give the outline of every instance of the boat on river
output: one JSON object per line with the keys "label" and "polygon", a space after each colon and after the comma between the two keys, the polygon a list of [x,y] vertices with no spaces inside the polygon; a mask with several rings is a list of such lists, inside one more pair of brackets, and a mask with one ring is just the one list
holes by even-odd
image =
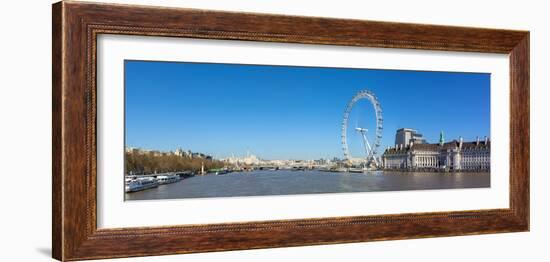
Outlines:
{"label": "boat on river", "polygon": [[132,180],[126,182],[125,187],[125,192],[128,192],[127,193],[140,191],[156,187],[158,187],[159,184],[156,178],[148,177],[146,178],[139,178]]}
{"label": "boat on river", "polygon": [[170,175],[160,175],[156,177],[156,179],[159,185],[168,184],[178,182],[182,179],[181,178],[179,175],[172,174]]}
{"label": "boat on river", "polygon": [[216,175],[222,175],[232,172],[229,169],[225,168],[219,168],[215,169],[212,169],[207,172],[210,173],[214,173]]}

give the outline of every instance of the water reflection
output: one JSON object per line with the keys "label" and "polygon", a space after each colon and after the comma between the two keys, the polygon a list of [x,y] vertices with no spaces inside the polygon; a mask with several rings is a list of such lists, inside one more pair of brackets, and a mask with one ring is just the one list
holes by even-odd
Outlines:
{"label": "water reflection", "polygon": [[469,188],[481,188],[490,186],[490,173],[409,173],[376,171],[365,173],[344,173],[313,171],[288,171],[280,170],[274,171],[236,172],[218,176],[213,175],[197,176],[185,179],[176,183],[164,185],[148,190],[125,194],[125,200],[168,199],[249,196],[278,195],[326,193],[363,192],[413,190]]}

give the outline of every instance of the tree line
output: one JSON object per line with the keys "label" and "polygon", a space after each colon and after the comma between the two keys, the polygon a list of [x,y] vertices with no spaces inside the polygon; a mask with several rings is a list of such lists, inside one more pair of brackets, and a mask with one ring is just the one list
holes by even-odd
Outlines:
{"label": "tree line", "polygon": [[125,172],[128,174],[147,174],[168,172],[181,171],[190,171],[199,172],[203,163],[205,172],[210,169],[221,168],[225,165],[223,162],[217,160],[213,160],[202,158],[198,158],[184,157],[172,154],[156,155],[152,153],[125,152]]}

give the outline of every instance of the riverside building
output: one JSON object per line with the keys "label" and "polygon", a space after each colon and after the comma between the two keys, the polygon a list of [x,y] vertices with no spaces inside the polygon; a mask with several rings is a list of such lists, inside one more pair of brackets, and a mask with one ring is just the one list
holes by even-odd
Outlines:
{"label": "riverside building", "polygon": [[448,142],[445,142],[442,131],[440,135],[439,143],[434,144],[426,143],[422,138],[420,144],[412,136],[402,135],[410,129],[398,129],[396,136],[396,143],[394,147],[388,147],[382,156],[382,160],[384,169],[407,170],[435,170],[456,171],[460,170],[467,171],[490,171],[490,142],[487,137],[482,141],[478,138],[474,141],[468,142],[464,142],[462,138]]}
{"label": "riverside building", "polygon": [[426,142],[422,134],[418,133],[418,131],[413,129],[407,128],[401,128],[396,131],[395,142],[396,145],[402,144],[407,145],[412,141],[415,144],[422,144]]}

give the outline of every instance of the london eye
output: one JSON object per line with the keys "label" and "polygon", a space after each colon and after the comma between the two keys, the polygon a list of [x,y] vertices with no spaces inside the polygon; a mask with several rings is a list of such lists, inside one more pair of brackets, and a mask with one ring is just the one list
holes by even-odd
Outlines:
{"label": "london eye", "polygon": [[350,115],[354,107],[358,106],[358,102],[361,100],[367,100],[373,106],[375,114],[375,119],[371,119],[370,121],[374,121],[375,130],[370,132],[374,132],[374,137],[373,141],[369,141],[367,134],[369,131],[365,128],[355,127],[355,130],[360,134],[363,141],[363,148],[366,155],[365,162],[366,166],[380,167],[376,155],[381,143],[383,124],[382,110],[378,100],[374,93],[368,90],[361,90],[348,102],[343,116],[341,140],[345,161],[349,164],[351,164],[353,158],[349,150],[347,133],[349,124]]}

